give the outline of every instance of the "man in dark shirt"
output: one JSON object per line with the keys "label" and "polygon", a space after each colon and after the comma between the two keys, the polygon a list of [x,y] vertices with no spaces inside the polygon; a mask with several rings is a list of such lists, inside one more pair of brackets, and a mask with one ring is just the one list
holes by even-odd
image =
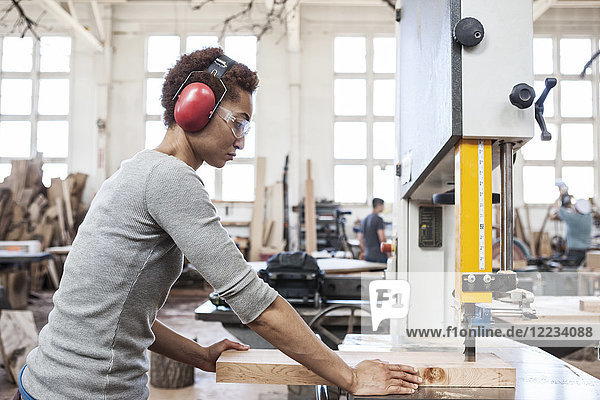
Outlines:
{"label": "man in dark shirt", "polygon": [[384,225],[383,219],[378,214],[382,212],[384,208],[384,201],[379,198],[374,198],[372,202],[373,208],[373,212],[363,219],[361,223],[358,235],[361,250],[364,254],[365,261],[385,263],[387,260],[387,255],[380,250],[380,243],[385,242]]}

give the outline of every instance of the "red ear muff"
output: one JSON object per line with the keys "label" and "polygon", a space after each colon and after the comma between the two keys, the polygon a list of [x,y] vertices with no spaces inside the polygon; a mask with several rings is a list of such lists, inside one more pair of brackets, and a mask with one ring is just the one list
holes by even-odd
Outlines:
{"label": "red ear muff", "polygon": [[186,131],[191,132],[199,131],[205,127],[210,119],[210,115],[215,106],[215,96],[210,87],[203,83],[197,82],[193,82],[184,88],[179,95],[174,111],[174,116],[177,123],[180,127]]}

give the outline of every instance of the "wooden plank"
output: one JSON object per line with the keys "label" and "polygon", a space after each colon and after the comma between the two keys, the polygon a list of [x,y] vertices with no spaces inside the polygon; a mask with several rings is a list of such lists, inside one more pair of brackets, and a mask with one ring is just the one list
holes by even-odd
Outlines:
{"label": "wooden plank", "polygon": [[255,197],[253,211],[250,226],[250,248],[249,261],[258,261],[260,258],[260,251],[263,245],[262,240],[263,236],[264,216],[265,194],[265,183],[266,161],[266,157],[258,157],[256,164],[256,174]]}
{"label": "wooden plank", "polygon": [[580,299],[579,302],[579,309],[582,311],[598,313],[600,313],[600,298],[588,298],[584,299]]}
{"label": "wooden plank", "polygon": [[[340,352],[336,353],[351,367],[364,360],[379,359],[387,362],[411,365],[418,369],[420,375],[423,379],[421,386],[484,387],[515,387],[516,379],[516,372],[515,368],[492,353],[479,353],[476,362],[464,362],[464,354],[453,352]],[[331,384],[324,379],[277,350],[252,349],[247,351],[225,351],[217,361],[216,382],[306,385]]]}
{"label": "wooden plank", "polygon": [[537,256],[535,252],[535,239],[534,241],[531,225],[529,208],[528,204],[525,204],[524,207],[526,216],[527,230],[528,234],[527,234],[530,250],[532,257],[536,257]]}
{"label": "wooden plank", "polygon": [[32,311],[2,310],[0,316],[0,348],[4,362],[4,367],[7,372],[7,376],[14,384],[19,372],[25,363],[27,356],[31,350],[37,346],[37,330],[35,325]]}
{"label": "wooden plank", "polygon": [[69,186],[67,180],[61,182],[62,189],[63,193],[63,197],[65,204],[65,209],[67,225],[68,231],[72,236],[74,232],[74,222],[73,211],[71,203],[71,198]]}
{"label": "wooden plank", "polygon": [[273,225],[268,240],[264,242],[266,247],[279,248],[284,242],[284,215],[283,192],[283,182],[278,182],[270,187],[266,213],[267,211],[267,220],[273,220]]}
{"label": "wooden plank", "polygon": [[269,243],[272,234],[275,221],[267,219],[264,225],[263,239],[261,243],[265,244]]}
{"label": "wooden plank", "polygon": [[309,254],[317,250],[316,216],[316,205],[314,195],[314,183],[311,177],[311,160],[307,160],[307,177],[305,186],[306,188],[304,209],[305,217],[305,251]]}

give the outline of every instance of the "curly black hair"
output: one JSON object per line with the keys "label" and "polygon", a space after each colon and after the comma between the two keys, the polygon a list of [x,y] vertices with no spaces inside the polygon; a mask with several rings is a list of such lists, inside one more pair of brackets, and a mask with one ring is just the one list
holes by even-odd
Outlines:
{"label": "curly black hair", "polygon": [[[161,103],[165,110],[163,116],[163,121],[166,127],[170,127],[175,124],[174,111],[176,100],[172,100],[175,94],[190,72],[195,71],[204,71],[191,76],[186,85],[195,82],[202,82],[209,86],[213,91],[217,99],[220,98],[224,90],[218,79],[205,71],[216,58],[224,54],[223,49],[217,47],[213,47],[195,51],[181,56],[174,66],[168,70],[162,89]],[[224,99],[235,101],[239,99],[240,89],[251,94],[257,89],[259,83],[259,79],[256,72],[252,71],[245,64],[237,63],[221,78],[228,89]]]}

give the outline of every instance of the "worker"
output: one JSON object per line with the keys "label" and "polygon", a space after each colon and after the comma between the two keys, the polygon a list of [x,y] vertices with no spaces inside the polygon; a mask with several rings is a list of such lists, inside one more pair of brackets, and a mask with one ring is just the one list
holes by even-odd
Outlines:
{"label": "worker", "polygon": [[387,262],[387,254],[382,252],[380,248],[380,244],[386,241],[384,230],[384,220],[378,215],[384,210],[384,201],[380,198],[373,198],[372,203],[372,213],[363,219],[361,223],[358,235],[361,251],[364,255],[364,259],[367,261],[383,263]]}
{"label": "worker", "polygon": [[585,258],[586,252],[589,249],[591,241],[591,232],[593,220],[591,212],[591,201],[584,199],[579,199],[570,207],[570,202],[565,202],[565,196],[568,196],[566,189],[560,188],[561,194],[554,204],[553,211],[554,215],[566,223],[566,246],[567,248],[566,257],[573,260],[576,265],[580,265]]}
{"label": "worker", "polygon": [[47,324],[40,333],[38,347],[31,351],[19,376],[20,394],[25,399],[147,399],[149,395],[147,349],[206,371],[215,371],[217,358],[226,350],[247,350],[248,346],[228,340],[204,347],[180,335],[155,318],[172,285],[181,273],[184,254],[227,302],[242,321],[283,352],[330,382],[354,394],[413,393],[421,379],[412,366],[365,360],[352,368],[320,341],[291,306],[259,277],[246,262],[224,229],[196,170],[205,162],[220,169],[243,148],[253,112],[253,95],[259,83],[256,73],[226,57],[220,48],[207,48],[182,56],[166,74],[162,90],[163,119],[167,129],[164,139],[156,149],[142,151],[121,164],[120,169],[104,182],[95,197],[73,243]]}

